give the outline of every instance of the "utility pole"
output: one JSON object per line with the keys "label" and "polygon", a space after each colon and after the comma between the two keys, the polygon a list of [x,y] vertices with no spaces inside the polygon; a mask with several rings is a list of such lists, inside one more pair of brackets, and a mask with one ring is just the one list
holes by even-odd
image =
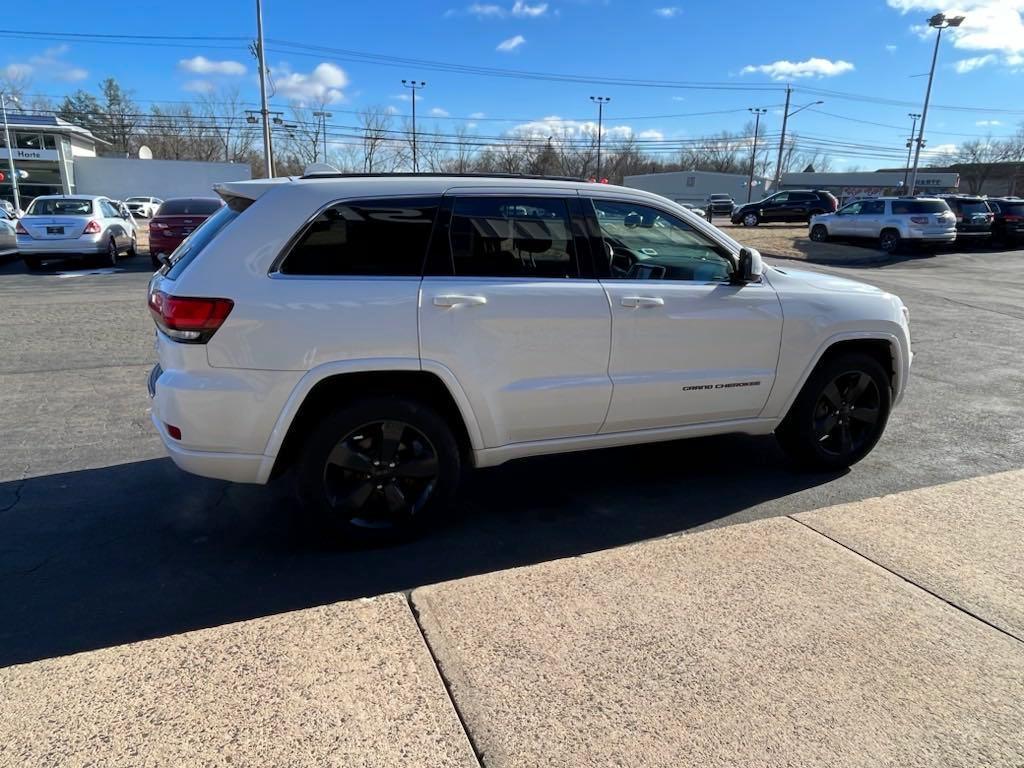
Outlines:
{"label": "utility pole", "polygon": [[321,128],[323,143],[323,151],[324,155],[323,159],[326,164],[327,160],[327,146],[326,123],[327,118],[333,117],[333,113],[321,111],[313,111],[313,116],[321,118]]}
{"label": "utility pole", "polygon": [[413,172],[418,174],[418,165],[416,135],[416,91],[426,86],[426,81],[406,80],[401,81],[403,86],[411,90],[412,118],[412,146]]}
{"label": "utility pole", "polygon": [[908,150],[903,181],[903,192],[906,194],[911,157],[911,152],[913,146],[917,120],[921,118],[921,114],[915,113],[908,113],[908,116],[912,118],[912,130],[906,144]]}
{"label": "utility pole", "polygon": [[754,133],[749,176],[748,181],[747,203],[751,202],[752,187],[755,168],[760,116],[768,112],[767,108],[748,108],[749,111],[755,114],[755,129]]}
{"label": "utility pole", "polygon": [[792,90],[791,86],[787,84],[786,91],[786,99],[784,108],[776,170],[773,180],[773,192],[777,192],[780,185],[782,162],[784,147]]}
{"label": "utility pole", "polygon": [[274,166],[272,152],[272,143],[267,91],[267,77],[264,44],[262,13],[262,0],[256,0],[257,26],[257,34],[256,53],[258,62],[261,102],[261,107],[263,138],[265,161],[265,171],[267,178],[274,178]]}
{"label": "utility pole", "polygon": [[[7,94],[0,92],[0,108],[2,112],[5,141],[8,153],[8,163],[9,173],[11,180],[16,215],[20,215],[20,197],[17,174],[14,164],[14,148],[11,141],[6,109]],[[17,100],[11,97],[14,102],[18,104]]]}
{"label": "utility pole", "polygon": [[599,112],[598,129],[597,136],[596,179],[599,183],[602,179],[601,166],[601,150],[603,127],[603,105],[611,101],[610,97],[598,96],[591,96],[590,100],[598,105]]}
{"label": "utility pole", "polygon": [[914,196],[916,189],[920,154],[924,141],[924,133],[937,58],[943,29],[951,27],[959,27],[966,18],[962,16],[948,18],[941,12],[928,19],[929,26],[936,28],[938,31],[934,48],[926,93],[914,155],[913,165],[909,182],[909,195]]}

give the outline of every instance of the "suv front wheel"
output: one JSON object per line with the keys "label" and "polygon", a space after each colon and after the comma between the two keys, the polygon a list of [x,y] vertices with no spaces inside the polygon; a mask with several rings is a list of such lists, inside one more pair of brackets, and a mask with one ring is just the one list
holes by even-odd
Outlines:
{"label": "suv front wheel", "polygon": [[416,402],[400,398],[376,398],[357,401],[330,414],[312,430],[301,453],[296,472],[297,491],[304,508],[316,518],[317,524],[338,540],[355,544],[385,544],[408,538],[443,516],[455,497],[461,470],[460,452],[454,437],[443,419],[432,410]]}
{"label": "suv front wheel", "polygon": [[873,357],[860,353],[846,353],[827,358],[812,373],[783,422],[776,431],[776,437],[789,455],[808,468],[831,471],[845,468],[859,461],[872,450],[884,430],[891,407],[891,391],[889,377],[879,363]]}

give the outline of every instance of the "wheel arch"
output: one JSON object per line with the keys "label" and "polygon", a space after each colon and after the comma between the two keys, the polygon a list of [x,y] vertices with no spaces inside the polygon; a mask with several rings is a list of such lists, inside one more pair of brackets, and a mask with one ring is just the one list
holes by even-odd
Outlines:
{"label": "wheel arch", "polygon": [[780,420],[785,418],[813,372],[825,361],[837,355],[850,352],[859,352],[874,357],[890,376],[890,383],[894,406],[904,386],[905,367],[902,350],[898,339],[894,334],[880,333],[851,333],[834,336],[825,341],[814,355],[777,414]]}
{"label": "wheel arch", "polygon": [[408,397],[425,403],[437,410],[450,425],[465,462],[472,464],[475,450],[483,447],[481,435],[467,397],[453,376],[445,376],[433,370],[423,370],[417,360],[404,361],[375,361],[376,365],[333,364],[319,367],[307,373],[296,386],[281,413],[266,446],[263,473],[267,479],[280,475],[290,466],[304,437],[324,410],[348,399],[363,395]]}

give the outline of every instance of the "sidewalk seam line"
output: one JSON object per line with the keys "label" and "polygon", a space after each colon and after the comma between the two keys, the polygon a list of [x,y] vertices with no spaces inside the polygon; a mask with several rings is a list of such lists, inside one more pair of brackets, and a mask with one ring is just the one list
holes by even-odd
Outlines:
{"label": "sidewalk seam line", "polygon": [[994,630],[1020,643],[1024,643],[1024,638],[1018,637],[1011,632],[996,625],[968,609],[917,583],[868,556],[858,551],[807,523],[791,515],[786,515],[786,517],[813,532],[823,537],[860,558],[895,576],[906,583],[937,599],[956,610],[971,617]]}
{"label": "sidewalk seam line", "polygon": [[466,737],[478,765],[482,768],[486,765],[481,751],[471,733],[464,715],[456,701],[449,681],[441,669],[441,665],[431,646],[420,621],[420,614],[412,599],[411,591],[406,591],[404,596],[423,643],[431,659],[438,676],[442,683],[449,701]]}

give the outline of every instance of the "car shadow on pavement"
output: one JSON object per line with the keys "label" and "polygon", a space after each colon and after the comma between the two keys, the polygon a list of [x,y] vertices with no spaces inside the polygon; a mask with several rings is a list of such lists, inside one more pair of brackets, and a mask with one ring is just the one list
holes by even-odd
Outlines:
{"label": "car shadow on pavement", "polygon": [[794,472],[770,437],[725,436],[517,461],[470,476],[455,520],[416,541],[385,549],[356,551],[331,548],[300,522],[284,483],[266,487],[233,485],[184,475],[166,458],[0,483],[0,667],[328,603],[373,595],[598,550],[714,523],[766,500],[777,498],[832,480],[835,476]]}

